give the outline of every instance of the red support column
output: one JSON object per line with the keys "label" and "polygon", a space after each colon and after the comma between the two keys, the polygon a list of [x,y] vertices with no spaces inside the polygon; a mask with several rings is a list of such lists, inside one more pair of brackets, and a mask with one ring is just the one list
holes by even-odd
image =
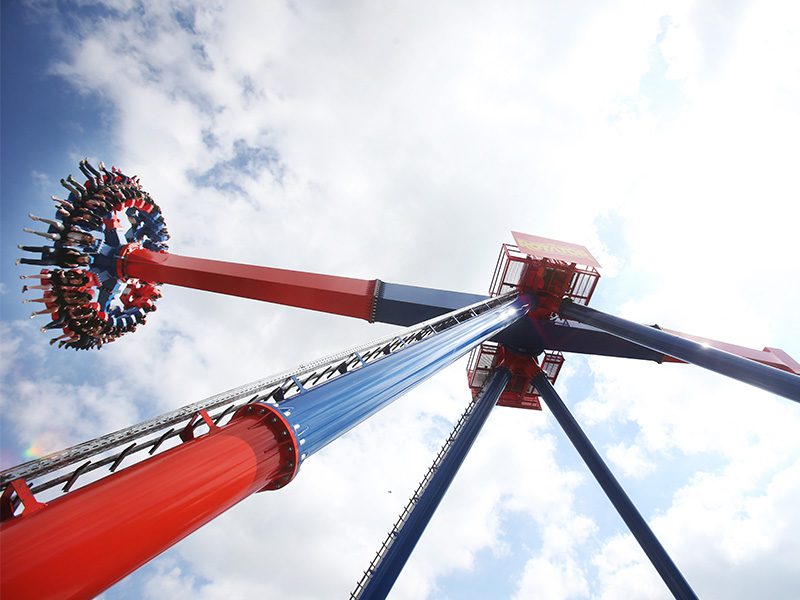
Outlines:
{"label": "red support column", "polygon": [[280,488],[293,478],[299,462],[297,443],[291,427],[277,411],[265,404],[249,404],[240,408],[227,426],[213,428],[210,432],[73,492],[0,523],[0,597],[13,599],[88,598],[93,597],[257,490]]}
{"label": "red support column", "polygon": [[376,281],[334,276],[180,256],[173,254],[152,252],[142,248],[133,248],[120,259],[120,271],[126,276],[154,283],[163,283],[198,289],[358,318],[372,321]]}

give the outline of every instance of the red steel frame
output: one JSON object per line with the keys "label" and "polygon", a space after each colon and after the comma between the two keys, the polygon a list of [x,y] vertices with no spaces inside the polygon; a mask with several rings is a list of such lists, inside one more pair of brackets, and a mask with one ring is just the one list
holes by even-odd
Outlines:
{"label": "red steel frame", "polygon": [[[593,266],[583,266],[557,259],[532,257],[513,244],[503,244],[494,272],[489,292],[494,297],[516,289],[537,295],[538,305],[531,316],[548,319],[555,312],[562,298],[566,297],[579,304],[587,305],[590,301],[600,277],[599,273]],[[541,410],[540,397],[531,382],[532,375],[522,368],[523,363],[535,364],[531,358],[520,357],[508,364],[513,376],[498,400],[500,406]],[[471,353],[467,366],[468,382],[473,394],[477,394],[489,373],[500,363],[508,363],[509,357],[503,355],[504,351],[496,343],[486,342]],[[564,361],[563,353],[555,351],[546,351],[542,357],[540,367],[551,383],[555,382]]]}
{"label": "red steel frame", "polygon": [[359,318],[372,321],[377,281],[335,276],[181,256],[174,254],[153,252],[143,248],[133,248],[121,257],[119,269],[125,276],[151,282],[165,283],[324,312]]}
{"label": "red steel frame", "polygon": [[[516,369],[513,363],[506,365],[511,369],[512,377],[499,398],[497,405],[506,407],[541,410],[540,397],[532,382],[532,375],[523,369]],[[494,342],[485,342],[470,354],[467,370],[468,381],[473,397],[479,392],[488,376],[499,364],[504,363],[504,349]],[[561,352],[548,351],[542,356],[540,367],[551,383],[555,382],[565,358]],[[524,359],[534,364],[531,358]]]}
{"label": "red steel frame", "polygon": [[186,430],[185,443],[46,504],[33,500],[24,481],[18,480],[7,489],[15,488],[25,507],[19,516],[9,516],[10,493],[2,498],[5,520],[0,525],[0,597],[45,599],[93,597],[237,503],[257,491],[282,487],[294,477],[299,463],[298,446],[292,429],[279,412],[267,404],[252,403],[240,408],[229,424],[219,428],[204,414],[200,415],[210,427],[208,434],[192,439],[193,430]]}
{"label": "red steel frame", "polygon": [[512,244],[503,244],[494,272],[489,292],[493,296],[501,295],[526,284],[533,284],[532,277],[532,272],[543,266],[557,272],[562,272],[572,275],[557,286],[553,278],[540,282],[546,286],[541,291],[550,291],[556,294],[560,291],[555,287],[562,287],[564,296],[568,297],[578,304],[588,305],[593,294],[600,276],[598,271],[593,267],[564,262],[560,260],[533,258]]}

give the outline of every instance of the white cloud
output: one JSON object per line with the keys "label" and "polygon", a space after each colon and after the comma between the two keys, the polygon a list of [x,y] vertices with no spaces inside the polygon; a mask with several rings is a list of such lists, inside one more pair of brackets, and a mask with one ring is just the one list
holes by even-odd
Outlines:
{"label": "white cloud", "polygon": [[541,550],[526,562],[515,598],[565,598],[585,597],[590,592],[585,567],[577,558],[578,545],[586,542],[588,537],[596,532],[596,527],[591,520],[562,511],[562,516],[567,519],[550,519],[547,524],[543,523],[543,540]]}
{"label": "white cloud", "polygon": [[648,459],[639,446],[635,445],[628,445],[624,443],[619,443],[608,448],[607,453],[608,459],[616,466],[620,468],[625,475],[638,478],[648,474],[656,468],[653,462]]}
{"label": "white cloud", "polygon": [[[599,588],[592,591],[594,597],[611,600],[612,598],[629,597],[638,600],[665,600],[671,596],[649,562],[642,559],[642,551],[630,536],[615,536],[606,542],[593,561],[598,570]],[[679,569],[682,564],[678,561]],[[668,552],[672,549],[667,547]]]}
{"label": "white cloud", "polygon": [[195,579],[193,576],[184,574],[183,570],[178,565],[171,565],[169,561],[163,561],[158,566],[155,574],[150,577],[145,583],[144,590],[146,598],[184,598],[188,597],[194,593]]}
{"label": "white cloud", "polygon": [[[762,595],[772,598],[793,598],[796,594],[796,568],[791,559],[798,551],[797,537],[792,532],[797,531],[797,517],[791,506],[800,490],[800,464],[796,460],[769,478],[756,490],[752,481],[727,471],[717,474],[701,474],[677,493],[672,505],[665,514],[653,520],[652,526],[699,596],[705,598],[749,598]],[[606,543],[595,558],[602,582],[601,597],[616,598],[624,591],[645,590],[640,597],[666,597],[659,586],[654,572],[630,536],[618,537]]]}
{"label": "white cloud", "polygon": [[[30,458],[57,451],[74,444],[127,426],[141,419],[141,414],[137,408],[135,400],[122,385],[122,381],[111,372],[94,381],[77,382],[69,369],[60,374],[49,373],[43,368],[32,370],[22,360],[40,353],[42,349],[30,350],[42,342],[42,335],[28,322],[13,322],[2,326],[3,341],[0,345],[0,370],[4,383],[0,397],[0,408],[6,421],[13,424],[13,428],[4,429],[7,444],[14,443],[35,453]],[[41,366],[45,361],[37,361]]]}

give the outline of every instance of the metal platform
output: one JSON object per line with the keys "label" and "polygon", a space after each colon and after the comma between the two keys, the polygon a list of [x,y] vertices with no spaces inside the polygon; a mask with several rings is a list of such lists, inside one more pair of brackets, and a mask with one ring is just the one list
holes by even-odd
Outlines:
{"label": "metal platform", "polygon": [[[487,378],[498,364],[500,346],[492,342],[486,342],[472,352],[469,357],[467,369],[468,382],[474,398],[483,386]],[[540,397],[532,383],[530,378],[523,375],[514,375],[499,398],[497,405],[508,407],[541,410]],[[543,354],[540,367],[547,375],[549,381],[554,384],[565,358],[561,352],[548,351]]]}
{"label": "metal platform", "polygon": [[550,293],[568,297],[577,304],[588,305],[600,278],[599,272],[593,267],[550,258],[535,258],[524,252],[517,245],[503,244],[495,268],[489,290],[490,295],[494,297],[530,284],[534,274],[541,271],[543,290]]}
{"label": "metal platform", "polygon": [[[534,257],[512,244],[503,244],[496,264],[489,291],[493,298],[514,290],[536,293],[543,308],[535,310],[534,314],[542,324],[558,323],[564,326],[569,325],[554,313],[553,308],[565,297],[577,304],[588,306],[601,275],[594,267],[552,258]],[[474,396],[482,387],[487,376],[497,366],[500,343],[486,342],[470,354],[467,370],[469,386]],[[501,396],[497,405],[511,407],[541,410],[539,395],[527,376],[515,375]],[[548,350],[541,355],[540,366],[550,382],[554,383],[564,362],[564,356],[560,351]],[[547,298],[553,299],[550,307],[547,302]]]}

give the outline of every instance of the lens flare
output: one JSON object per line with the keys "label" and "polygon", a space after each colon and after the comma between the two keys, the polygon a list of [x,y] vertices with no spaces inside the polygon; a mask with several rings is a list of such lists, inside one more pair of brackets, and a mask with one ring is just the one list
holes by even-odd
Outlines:
{"label": "lens flare", "polygon": [[28,459],[38,459],[63,447],[63,440],[58,439],[58,436],[52,433],[45,433],[32,442],[23,452],[23,455]]}

